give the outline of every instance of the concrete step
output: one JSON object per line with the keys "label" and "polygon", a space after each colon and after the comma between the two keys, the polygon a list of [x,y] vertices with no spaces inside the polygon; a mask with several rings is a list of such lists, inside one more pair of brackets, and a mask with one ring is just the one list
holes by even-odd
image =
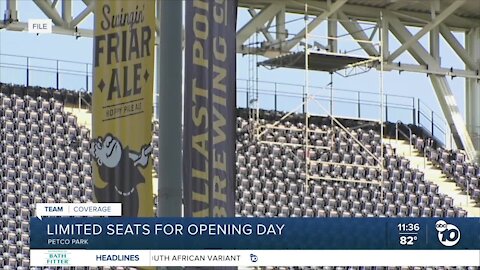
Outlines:
{"label": "concrete step", "polygon": [[81,109],[69,107],[64,107],[64,111],[66,112],[70,112],[71,113],[77,117],[77,122],[80,126],[84,126],[91,130],[92,128],[92,118],[91,120],[92,115],[89,111],[85,109]]}

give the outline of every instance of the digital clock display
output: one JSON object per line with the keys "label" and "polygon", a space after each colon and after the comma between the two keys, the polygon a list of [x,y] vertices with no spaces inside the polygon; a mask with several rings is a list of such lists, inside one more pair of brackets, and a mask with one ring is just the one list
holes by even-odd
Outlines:
{"label": "digital clock display", "polygon": [[418,223],[400,223],[397,225],[399,233],[400,232],[416,232],[420,230],[420,224]]}

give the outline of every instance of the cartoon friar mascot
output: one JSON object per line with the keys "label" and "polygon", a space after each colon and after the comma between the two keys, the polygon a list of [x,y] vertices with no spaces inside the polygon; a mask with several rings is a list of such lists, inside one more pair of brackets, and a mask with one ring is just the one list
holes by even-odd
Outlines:
{"label": "cartoon friar mascot", "polygon": [[144,168],[147,166],[152,149],[151,144],[145,144],[139,153],[132,151],[127,147],[123,147],[121,141],[109,133],[104,138],[99,137],[91,141],[90,150],[94,160],[98,163],[98,173],[101,181],[95,180],[95,196],[98,202],[117,202],[122,203],[122,215],[132,217],[138,216],[139,206],[139,195],[137,189],[137,185],[146,182],[139,168],[140,167]]}

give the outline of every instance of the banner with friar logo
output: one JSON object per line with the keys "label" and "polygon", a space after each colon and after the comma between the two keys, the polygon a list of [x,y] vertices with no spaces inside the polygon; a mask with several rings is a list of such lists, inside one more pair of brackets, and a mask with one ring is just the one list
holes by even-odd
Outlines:
{"label": "banner with friar logo", "polygon": [[152,181],[151,141],[152,137],[152,120],[154,65],[155,1],[149,0],[126,1],[110,0],[95,0],[94,44],[93,123],[93,135],[90,150],[92,157],[95,201],[100,202],[122,202],[122,215],[134,217],[138,216],[143,217],[153,216]]}
{"label": "banner with friar logo", "polygon": [[236,109],[236,28],[237,0],[194,0],[185,2],[185,49],[184,146],[183,155],[185,216],[198,217],[219,217],[234,216],[235,161],[236,121],[235,113]]}

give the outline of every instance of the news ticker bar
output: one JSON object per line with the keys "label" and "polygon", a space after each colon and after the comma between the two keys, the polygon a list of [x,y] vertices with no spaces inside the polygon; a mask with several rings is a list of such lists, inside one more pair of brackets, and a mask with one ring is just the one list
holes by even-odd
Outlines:
{"label": "news ticker bar", "polygon": [[447,219],[431,218],[280,218],[273,219],[257,218],[121,218],[117,217],[105,218],[57,218],[49,217],[42,220],[34,218],[30,220],[31,249],[128,250],[202,250],[206,249],[227,250],[394,250],[422,250],[461,249],[480,250],[480,218],[451,218]]}
{"label": "news ticker bar", "polygon": [[97,266],[121,266],[125,267],[156,266],[240,266],[249,267],[272,266],[396,266],[480,266],[480,251],[466,250],[335,250],[264,250],[258,251],[234,250],[110,250],[30,250],[31,266],[76,266],[80,267]]}

